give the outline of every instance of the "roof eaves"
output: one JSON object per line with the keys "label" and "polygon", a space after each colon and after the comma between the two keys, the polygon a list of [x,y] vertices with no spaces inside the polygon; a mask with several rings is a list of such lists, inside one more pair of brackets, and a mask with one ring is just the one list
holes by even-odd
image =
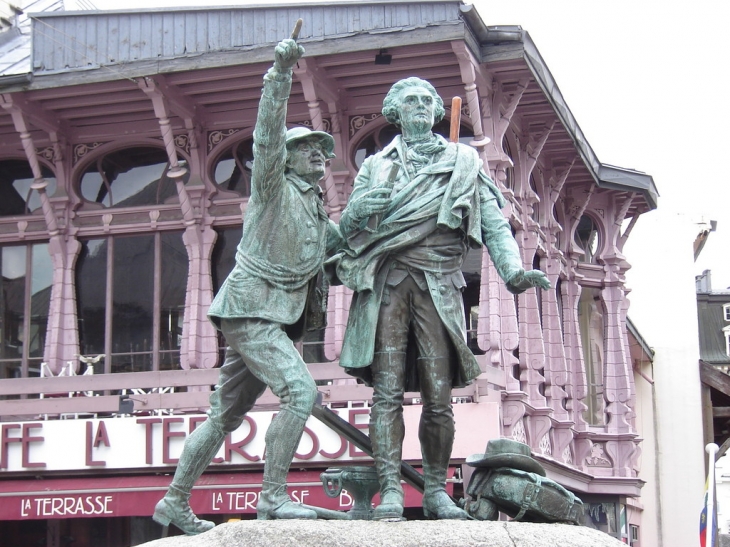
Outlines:
{"label": "roof eaves", "polygon": [[365,1],[353,0],[335,0],[337,1],[320,2],[312,1],[308,2],[256,3],[247,4],[207,6],[202,4],[197,6],[159,7],[107,10],[82,10],[58,12],[51,12],[47,11],[29,14],[30,16],[41,15],[45,17],[58,17],[78,15],[91,16],[106,16],[116,14],[136,14],[202,12],[228,11],[232,8],[239,10],[255,10],[276,8],[284,10],[291,9],[300,10],[304,8],[321,7],[340,7],[344,5],[398,5],[440,3],[446,3],[463,4],[462,0],[369,0]]}
{"label": "roof eaves", "polygon": [[658,192],[651,176],[638,171],[602,164],[597,157],[569,108],[555,80],[527,31],[522,31],[522,41],[524,50],[523,57],[538,84],[550,103],[559,119],[571,137],[581,158],[589,170],[596,183],[600,187],[626,191],[638,192],[643,195],[650,209],[656,209]]}
{"label": "roof eaves", "polygon": [[598,172],[599,182],[599,186],[619,190],[639,191],[643,195],[651,210],[656,208],[659,194],[654,182],[653,177],[640,171],[618,167],[606,164],[601,164]]}
{"label": "roof eaves", "polygon": [[628,316],[627,315],[626,322],[627,330],[634,338],[640,346],[645,353],[653,359],[655,352],[653,348],[651,348]]}
{"label": "roof eaves", "polygon": [[21,86],[25,86],[31,83],[33,78],[32,74],[29,71],[24,73],[12,74],[4,74],[0,73],[0,91],[4,91],[5,88]]}

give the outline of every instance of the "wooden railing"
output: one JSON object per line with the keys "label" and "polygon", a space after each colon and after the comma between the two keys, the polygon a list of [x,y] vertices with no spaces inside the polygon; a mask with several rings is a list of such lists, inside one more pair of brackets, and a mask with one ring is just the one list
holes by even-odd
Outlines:
{"label": "wooden railing", "polygon": [[[207,409],[209,395],[218,378],[218,369],[191,369],[183,370],[10,379],[0,381],[0,419],[4,421],[19,419],[81,414],[98,414],[111,415],[120,413],[120,401],[123,396],[134,402],[134,413],[149,413],[157,411],[201,411]],[[372,401],[372,388],[357,383],[335,362],[309,364],[310,372],[319,385],[325,403],[338,404],[353,401]],[[477,402],[488,392],[490,385],[502,389],[505,384],[503,372],[489,365],[483,355],[477,357],[485,371],[471,386],[453,390],[452,396]],[[278,407],[278,399],[268,388],[256,405],[257,409]],[[421,398],[419,393],[405,393],[408,402]]]}

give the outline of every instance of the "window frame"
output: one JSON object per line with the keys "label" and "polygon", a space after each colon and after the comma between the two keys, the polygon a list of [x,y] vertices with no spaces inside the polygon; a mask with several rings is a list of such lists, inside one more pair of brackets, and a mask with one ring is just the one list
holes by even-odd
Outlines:
{"label": "window frame", "polygon": [[[251,192],[251,180],[252,170],[248,170],[247,165],[243,164],[236,158],[235,153],[243,144],[249,142],[253,151],[253,133],[247,131],[236,134],[219,142],[211,152],[208,157],[206,171],[208,179],[212,187],[216,189],[217,193],[224,197],[242,199],[246,199],[250,198]],[[241,191],[227,188],[217,181],[216,176],[216,169],[227,153],[230,153],[235,165],[243,172],[242,167],[246,167],[246,171],[249,175],[249,179],[247,191]],[[253,157],[248,161],[253,161]]]}
{"label": "window frame", "polygon": [[[170,169],[169,159],[163,143],[155,139],[139,139],[121,143],[116,142],[101,146],[89,153],[74,167],[72,177],[72,190],[82,208],[111,210],[130,207],[154,207],[158,208],[167,204],[169,200],[178,199],[177,190],[166,198],[162,199],[159,203],[130,204],[120,205],[126,200],[139,194],[140,192],[135,193],[120,200],[111,200],[109,205],[104,204],[103,201],[90,200],[84,194],[82,187],[84,177],[89,171],[102,162],[110,155],[122,153],[126,150],[149,148],[159,151],[162,157],[166,158],[166,166],[157,182],[157,193],[159,194],[160,186],[165,181],[174,184],[174,179],[170,179],[167,175]],[[182,163],[188,163],[189,159],[185,153],[177,149],[178,155]],[[186,183],[190,175],[189,170],[182,181]],[[108,184],[108,188],[112,188],[117,179]],[[137,165],[124,172],[128,172],[132,169],[144,166]],[[102,186],[107,184],[102,176]],[[99,173],[99,169],[95,169],[95,173]]]}
{"label": "window frame", "polygon": [[[105,265],[105,274],[106,282],[104,290],[104,332],[103,337],[104,351],[104,374],[114,373],[114,356],[131,355],[129,356],[149,355],[151,362],[151,371],[166,370],[160,368],[163,358],[163,354],[174,354],[176,350],[179,356],[182,348],[177,346],[177,350],[165,349],[161,348],[162,302],[162,259],[163,245],[162,238],[164,234],[179,234],[182,243],[183,232],[178,230],[164,231],[157,230],[151,234],[145,234],[140,232],[112,234],[105,237],[89,237],[82,240],[83,245],[92,240],[105,240],[107,247]],[[114,336],[114,327],[113,314],[115,282],[114,284],[115,241],[129,237],[137,237],[145,235],[153,235],[152,245],[154,255],[152,259],[152,323],[150,336],[151,344],[149,351],[119,352],[113,350]],[[77,320],[79,324],[79,341],[81,345],[81,321],[85,319],[80,308],[82,301],[77,295]],[[189,274],[190,262],[188,257],[185,288],[187,292],[187,279]],[[182,303],[183,318],[180,322],[184,323],[185,298]],[[84,355],[89,354],[88,349],[79,347]],[[75,273],[75,278],[78,286],[78,262]],[[145,370],[140,371],[135,370],[131,372],[144,372]]]}
{"label": "window frame", "polygon": [[[34,324],[32,312],[33,291],[34,247],[45,245],[48,252],[49,241],[44,240],[23,242],[19,244],[3,244],[0,248],[0,254],[4,248],[13,247],[25,247],[24,271],[22,335],[23,337],[20,358],[1,358],[0,366],[8,365],[12,366],[14,362],[20,361],[20,378],[28,378],[32,364],[37,363],[38,367],[38,376],[40,376],[41,365],[45,357],[45,341],[42,348],[40,356],[30,356],[32,325]],[[46,311],[46,318],[44,338],[48,336],[48,323],[51,298],[49,297],[48,309]],[[0,343],[5,344],[4,336],[7,333],[3,332],[3,338]],[[48,288],[52,291],[52,282]],[[50,252],[48,256],[50,261]]]}

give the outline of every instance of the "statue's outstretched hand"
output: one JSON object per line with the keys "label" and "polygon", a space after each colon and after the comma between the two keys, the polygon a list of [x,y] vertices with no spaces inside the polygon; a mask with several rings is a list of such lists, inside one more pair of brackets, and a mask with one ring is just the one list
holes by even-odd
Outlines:
{"label": "statue's outstretched hand", "polygon": [[520,292],[533,287],[539,287],[543,289],[550,289],[550,283],[545,274],[539,270],[531,270],[525,271],[523,270],[512,278],[509,283],[513,288]]}
{"label": "statue's outstretched hand", "polygon": [[287,70],[294,66],[304,54],[304,48],[296,43],[294,39],[284,39],[276,46],[274,54],[275,58],[275,66],[280,70]]}
{"label": "statue's outstretched hand", "polygon": [[359,222],[369,217],[374,214],[384,213],[387,209],[390,203],[390,197],[391,189],[383,187],[379,187],[370,190],[362,195],[359,199],[349,204],[350,214],[355,222]]}

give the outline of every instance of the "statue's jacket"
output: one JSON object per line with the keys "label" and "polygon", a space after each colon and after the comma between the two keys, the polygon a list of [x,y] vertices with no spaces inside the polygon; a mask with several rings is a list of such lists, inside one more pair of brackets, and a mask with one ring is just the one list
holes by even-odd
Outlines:
{"label": "statue's jacket", "polygon": [[286,155],[286,120],[287,102],[291,87],[291,71],[280,72],[273,68],[266,74],[254,135],[254,161],[252,170],[251,193],[245,212],[242,235],[236,254],[236,264],[219,290],[208,312],[208,316],[217,327],[220,319],[247,318],[263,319],[290,326],[286,331],[294,338],[299,338],[304,322],[310,328],[322,326],[325,314],[327,286],[316,285],[323,280],[322,265],[328,249],[342,244],[338,228],[328,217],[323,206],[320,187],[306,182],[292,172],[285,173]]}
{"label": "statue's jacket", "polygon": [[[369,383],[369,367],[372,362],[379,309],[394,260],[438,230],[461,230],[469,247],[486,246],[498,272],[512,290],[509,281],[523,271],[519,250],[507,221],[501,211],[504,202],[501,193],[483,170],[481,160],[474,149],[462,144],[448,143],[441,155],[415,173],[402,167],[406,156],[401,137],[397,137],[381,151],[365,160],[356,178],[348,206],[342,214],[339,227],[348,244],[347,249],[330,261],[335,264],[338,279],[354,291],[340,362],[349,373]],[[458,259],[457,267],[442,271],[438,262],[422,267],[429,291],[439,315],[449,334],[458,362],[452,384],[456,387],[469,383],[482,372],[466,341],[466,325],[461,292],[465,284],[460,268],[464,258],[464,251]],[[368,191],[379,186],[388,185],[388,177],[394,163],[401,165],[391,196],[391,203],[376,230],[368,226],[368,219],[354,219],[352,213],[358,200]],[[417,379],[406,388],[418,390]]]}

